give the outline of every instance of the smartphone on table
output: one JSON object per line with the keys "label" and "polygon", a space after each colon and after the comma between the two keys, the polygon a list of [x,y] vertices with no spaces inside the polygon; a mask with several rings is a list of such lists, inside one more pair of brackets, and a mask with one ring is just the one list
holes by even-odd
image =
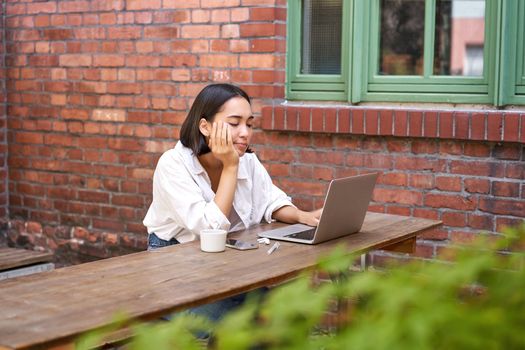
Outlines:
{"label": "smartphone on table", "polygon": [[258,248],[258,244],[239,240],[230,238],[229,237],[226,241],[226,246],[234,249],[243,250],[256,249]]}

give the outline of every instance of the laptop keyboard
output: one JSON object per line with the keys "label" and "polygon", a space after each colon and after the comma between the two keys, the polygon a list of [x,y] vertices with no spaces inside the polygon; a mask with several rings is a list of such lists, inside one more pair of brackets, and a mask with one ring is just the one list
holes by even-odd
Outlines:
{"label": "laptop keyboard", "polygon": [[301,239],[306,240],[311,240],[314,238],[314,234],[316,230],[316,228],[312,228],[312,229],[304,231],[291,234],[285,236],[285,237]]}

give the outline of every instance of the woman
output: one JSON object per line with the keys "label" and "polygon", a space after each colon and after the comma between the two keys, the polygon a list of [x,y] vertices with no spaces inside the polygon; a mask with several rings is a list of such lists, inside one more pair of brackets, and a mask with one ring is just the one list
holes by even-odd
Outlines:
{"label": "woman", "polygon": [[[320,210],[308,212],[297,209],[283,191],[273,185],[270,176],[249,147],[253,131],[253,119],[249,96],[241,88],[228,84],[213,84],[204,88],[197,96],[181,129],[180,140],[174,148],[167,151],[159,159],[153,178],[153,200],[143,222],[149,232],[148,249],[154,249],[169,245],[188,242],[196,239],[201,229],[220,228],[231,232],[259,224],[263,219],[269,223],[274,219],[288,223],[300,223],[316,226],[319,220]],[[219,318],[224,311],[234,306],[227,303],[233,300],[234,305],[238,304],[235,297],[205,307],[204,314],[213,319]],[[218,310],[208,311],[213,305],[218,306]]]}

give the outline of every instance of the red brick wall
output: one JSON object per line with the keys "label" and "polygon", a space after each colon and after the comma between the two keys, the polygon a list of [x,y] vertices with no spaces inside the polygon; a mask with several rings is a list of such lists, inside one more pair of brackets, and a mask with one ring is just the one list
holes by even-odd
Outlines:
{"label": "red brick wall", "polygon": [[7,221],[6,219],[8,198],[7,193],[7,153],[6,130],[6,89],[5,80],[6,74],[4,56],[5,42],[4,37],[5,33],[4,29],[5,25],[4,20],[4,4],[3,0],[0,4],[0,245],[5,244],[5,236],[1,232],[5,232]]}
{"label": "red brick wall", "polygon": [[[464,240],[481,229],[496,230],[504,222],[514,222],[524,217],[523,150],[524,121],[519,111],[508,115],[435,114],[422,109],[421,118],[403,118],[389,109],[379,113],[373,108],[314,108],[283,105],[285,68],[286,0],[264,0],[178,1],[172,0],[29,1],[6,3],[6,39],[9,193],[9,244],[54,250],[60,262],[72,263],[121,254],[145,248],[146,232],[141,223],[151,199],[151,179],[156,162],[161,153],[175,144],[181,124],[196,92],[210,82],[230,82],[242,85],[254,99],[253,108],[260,128],[256,135],[254,148],[278,183],[308,210],[318,203],[331,176],[376,170],[384,172],[374,196],[373,210],[443,219],[446,225],[420,242],[419,255],[429,257],[448,240]],[[506,127],[510,136],[501,136]]]}

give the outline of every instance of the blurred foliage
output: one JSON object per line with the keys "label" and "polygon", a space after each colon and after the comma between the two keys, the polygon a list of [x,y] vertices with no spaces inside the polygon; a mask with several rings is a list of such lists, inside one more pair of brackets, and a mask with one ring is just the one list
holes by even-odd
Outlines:
{"label": "blurred foliage", "polygon": [[[131,349],[202,349],[204,344],[193,335],[201,331],[212,329],[213,341],[208,347],[218,349],[479,349],[525,349],[525,253],[525,223],[521,227],[507,230],[504,237],[483,236],[468,246],[452,246],[446,251],[445,261],[413,261],[401,263],[384,270],[370,270],[360,273],[349,273],[349,269],[356,257],[347,255],[341,247],[321,261],[317,269],[271,291],[262,300],[250,299],[243,307],[229,314],[217,324],[212,324],[200,318],[183,313],[169,322],[133,325],[135,335],[125,347]],[[332,283],[320,283],[314,278],[321,273],[332,278]],[[103,335],[102,331],[87,335],[90,346]],[[88,349],[85,341],[77,343],[80,349]]]}

